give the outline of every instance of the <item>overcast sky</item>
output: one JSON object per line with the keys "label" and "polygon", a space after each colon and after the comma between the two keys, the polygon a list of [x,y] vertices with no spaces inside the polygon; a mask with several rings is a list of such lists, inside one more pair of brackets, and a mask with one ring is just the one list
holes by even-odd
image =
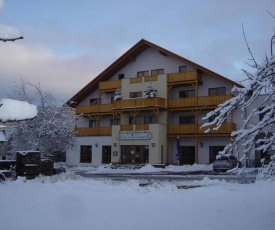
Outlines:
{"label": "overcast sky", "polygon": [[243,36],[242,28],[243,24],[250,47],[257,60],[261,61],[265,54],[270,54],[270,37],[274,35],[275,21],[267,12],[268,10],[275,15],[275,0],[133,0],[0,0],[0,24],[15,26],[19,28],[25,39],[14,42],[0,42],[0,98],[5,97],[11,90],[12,86],[22,78],[35,84],[39,82],[44,90],[51,91],[56,97],[65,101],[71,97],[136,43],[143,38],[235,81],[242,81],[245,77],[240,69],[249,67],[243,62],[250,58]]}

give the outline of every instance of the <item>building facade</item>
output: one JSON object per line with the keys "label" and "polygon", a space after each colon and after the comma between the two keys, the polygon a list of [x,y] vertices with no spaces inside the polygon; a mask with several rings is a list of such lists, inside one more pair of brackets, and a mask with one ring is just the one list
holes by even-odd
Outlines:
{"label": "building facade", "polygon": [[[207,133],[200,127],[203,122],[202,117],[222,103],[234,96],[230,90],[235,86],[242,87],[241,85],[210,70],[175,54],[154,44],[142,39],[68,101],[74,103],[77,113],[82,115],[82,119],[77,125],[76,129],[78,133],[75,146],[67,151],[67,164],[72,165],[95,166],[103,164],[114,163],[140,164],[144,163],[157,164],[208,164],[213,162],[216,156],[230,141],[231,132],[240,127],[240,113],[239,109],[230,114],[220,129]],[[179,140],[180,160],[176,160],[177,148],[177,139]],[[145,97],[145,93],[149,89],[153,92],[152,97]],[[116,94],[120,94],[120,99],[116,100]]]}

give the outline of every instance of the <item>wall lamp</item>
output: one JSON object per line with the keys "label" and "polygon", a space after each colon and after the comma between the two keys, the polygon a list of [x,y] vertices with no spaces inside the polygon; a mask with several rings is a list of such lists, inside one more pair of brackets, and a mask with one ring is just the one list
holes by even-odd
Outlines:
{"label": "wall lamp", "polygon": [[153,141],[151,144],[152,147],[155,147],[155,143]]}
{"label": "wall lamp", "polygon": [[202,147],[203,149],[204,144],[202,141],[200,144],[201,149]]}
{"label": "wall lamp", "polygon": [[98,143],[95,143],[95,147],[98,147]]}
{"label": "wall lamp", "polygon": [[115,143],[114,141],[113,146],[116,147],[117,145],[116,141]]}

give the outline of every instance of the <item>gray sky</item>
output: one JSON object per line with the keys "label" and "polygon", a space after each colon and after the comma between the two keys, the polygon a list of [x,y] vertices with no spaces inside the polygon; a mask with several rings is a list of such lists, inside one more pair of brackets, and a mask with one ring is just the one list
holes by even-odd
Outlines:
{"label": "gray sky", "polygon": [[243,23],[248,42],[255,57],[260,62],[266,53],[270,56],[270,39],[274,32],[275,19],[268,14],[267,9],[275,16],[275,4],[274,0],[173,0],[51,0],[0,0],[0,24],[18,26],[25,39],[14,42],[0,42],[0,98],[5,97],[11,92],[12,86],[22,78],[35,84],[39,82],[44,90],[50,91],[58,98],[65,102],[131,47],[143,38],[235,81],[242,81],[245,77],[241,70],[241,68],[250,69],[244,62],[250,59],[243,36],[242,27]]}

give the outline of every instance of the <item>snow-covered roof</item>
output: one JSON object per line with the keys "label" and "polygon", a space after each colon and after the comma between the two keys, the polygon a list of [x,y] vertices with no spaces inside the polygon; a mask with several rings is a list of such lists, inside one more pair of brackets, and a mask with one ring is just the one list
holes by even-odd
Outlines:
{"label": "snow-covered roof", "polygon": [[4,142],[7,141],[6,137],[4,133],[4,131],[0,130],[0,142]]}
{"label": "snow-covered roof", "polygon": [[11,99],[0,99],[0,121],[6,122],[7,121],[15,121],[22,120],[31,119],[37,116],[37,107],[34,105],[27,103],[29,102],[15,100]]}

